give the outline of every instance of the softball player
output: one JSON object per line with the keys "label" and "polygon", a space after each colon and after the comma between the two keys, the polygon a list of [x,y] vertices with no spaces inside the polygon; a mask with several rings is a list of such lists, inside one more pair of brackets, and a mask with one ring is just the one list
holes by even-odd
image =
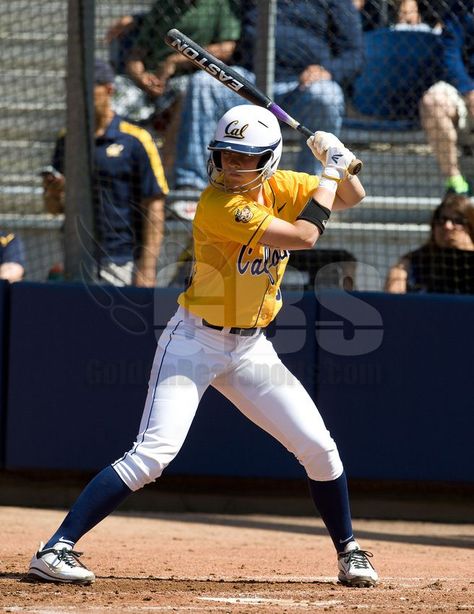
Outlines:
{"label": "softball player", "polygon": [[277,169],[282,154],[282,137],[277,119],[263,108],[242,104],[229,110],[219,121],[210,149],[208,172],[211,185],[202,192],[194,222],[195,261],[192,280],[187,290],[180,295],[178,310],[159,339],[138,437],[132,448],[88,484],[53,537],[33,556],[28,574],[44,581],[92,583],[96,576],[81,564],[73,547],[77,540],[114,510],[132,492],[157,479],[179,451],[184,442],[204,391],[211,384],[233,402],[249,419],[275,437],[296,456],[307,472],[312,496],[336,548],[340,582],[353,586],[373,586],[379,578],[370,562],[371,553],[361,549],[353,536],[346,477],[337,449],[315,405],[303,386],[284,366],[263,331],[283,306],[279,287],[291,250],[312,247],[324,231],[332,210],[355,206],[366,194],[358,178],[349,176],[346,169],[354,157],[333,134],[318,132],[308,140],[308,146],[325,167],[321,177]]}

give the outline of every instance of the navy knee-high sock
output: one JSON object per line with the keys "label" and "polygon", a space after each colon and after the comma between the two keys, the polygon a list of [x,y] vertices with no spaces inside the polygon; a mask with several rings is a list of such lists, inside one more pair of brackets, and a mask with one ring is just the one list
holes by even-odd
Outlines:
{"label": "navy knee-high sock", "polygon": [[353,535],[350,506],[348,493],[347,480],[344,471],[336,480],[328,481],[317,481],[309,479],[309,486],[311,495],[315,505],[321,516],[326,526],[337,552],[342,552],[346,544],[354,539]]}
{"label": "navy knee-high sock", "polygon": [[86,533],[118,507],[133,491],[124,483],[112,467],[108,466],[92,479],[79,496],[59,528],[44,547],[48,549],[60,541],[73,545]]}

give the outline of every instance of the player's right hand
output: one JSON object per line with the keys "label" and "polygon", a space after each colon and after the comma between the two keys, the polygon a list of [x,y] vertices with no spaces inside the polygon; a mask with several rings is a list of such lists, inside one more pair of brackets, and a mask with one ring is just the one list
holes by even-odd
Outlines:
{"label": "player's right hand", "polygon": [[325,166],[328,162],[328,158],[327,153],[330,148],[337,148],[344,149],[344,145],[334,134],[322,131],[316,131],[312,136],[307,139],[307,144],[315,157]]}

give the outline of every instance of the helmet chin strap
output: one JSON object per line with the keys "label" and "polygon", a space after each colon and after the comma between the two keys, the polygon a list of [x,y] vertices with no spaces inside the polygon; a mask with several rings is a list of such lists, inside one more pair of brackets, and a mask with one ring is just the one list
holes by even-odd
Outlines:
{"label": "helmet chin strap", "polygon": [[227,193],[246,193],[262,185],[268,177],[269,166],[266,164],[262,167],[254,169],[234,170],[227,172],[238,173],[243,175],[246,173],[255,173],[256,171],[260,171],[258,175],[253,179],[247,182],[235,186],[227,185],[226,180],[226,171],[214,165],[211,158],[208,163],[211,169],[208,173],[209,179],[211,184],[218,189]]}
{"label": "helmet chin strap", "polygon": [[[247,182],[237,185],[238,186],[227,185],[226,178],[226,172],[221,170],[223,181],[223,188],[225,192],[232,193],[245,193],[250,191],[262,185],[266,179],[266,169],[267,168],[263,167],[258,175],[253,179]],[[243,175],[251,172],[253,173],[260,169],[255,169],[253,170],[248,170],[232,171]]]}

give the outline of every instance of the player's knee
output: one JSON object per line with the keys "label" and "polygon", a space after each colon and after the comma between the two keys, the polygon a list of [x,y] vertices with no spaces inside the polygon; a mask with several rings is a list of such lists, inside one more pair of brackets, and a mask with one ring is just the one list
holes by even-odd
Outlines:
{"label": "player's knee", "polygon": [[337,448],[334,446],[333,448],[325,450],[317,449],[316,448],[305,456],[301,461],[309,478],[318,481],[328,481],[336,479],[340,476],[343,470],[343,466]]}
{"label": "player's knee", "polygon": [[114,464],[114,468],[127,486],[133,491],[136,491],[159,478],[168,463],[156,457],[148,457],[144,458],[138,454],[131,453],[127,453],[124,458]]}

